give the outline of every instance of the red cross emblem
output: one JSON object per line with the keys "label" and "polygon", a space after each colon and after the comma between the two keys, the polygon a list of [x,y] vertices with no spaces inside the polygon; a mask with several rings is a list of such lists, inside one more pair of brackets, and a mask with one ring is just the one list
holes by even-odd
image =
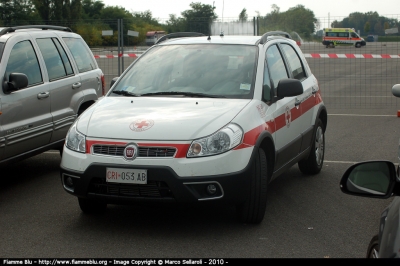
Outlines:
{"label": "red cross emblem", "polygon": [[154,125],[154,121],[153,120],[139,119],[131,123],[129,127],[133,131],[139,132],[144,131],[149,129]]}
{"label": "red cross emblem", "polygon": [[145,121],[141,121],[140,123],[135,123],[135,127],[138,128],[142,128],[144,126],[148,127],[146,126],[150,125]]}

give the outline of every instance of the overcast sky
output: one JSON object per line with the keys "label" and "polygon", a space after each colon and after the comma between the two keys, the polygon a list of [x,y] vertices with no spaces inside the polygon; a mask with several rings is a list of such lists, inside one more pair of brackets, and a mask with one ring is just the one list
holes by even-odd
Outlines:
{"label": "overcast sky", "polygon": [[300,4],[304,5],[308,9],[312,10],[318,19],[327,20],[329,15],[330,21],[344,17],[354,12],[364,12],[375,11],[384,16],[400,19],[400,0],[333,0],[329,1],[313,0],[285,0],[281,1],[273,0],[245,0],[243,1],[237,0],[162,0],[102,0],[106,6],[121,6],[132,12],[142,12],[147,10],[151,11],[154,18],[165,20],[169,18],[169,14],[174,14],[180,18],[182,11],[190,9],[190,2],[200,2],[204,4],[214,5],[216,8],[216,13],[219,18],[237,18],[244,7],[246,9],[249,18],[256,16],[256,11],[260,11],[260,15],[264,16],[271,11],[271,6],[275,4],[280,7],[281,12],[287,11],[290,8]]}

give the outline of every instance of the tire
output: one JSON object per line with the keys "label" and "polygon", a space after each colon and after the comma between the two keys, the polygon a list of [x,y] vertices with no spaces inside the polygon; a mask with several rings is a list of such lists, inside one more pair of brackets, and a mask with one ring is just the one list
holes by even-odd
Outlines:
{"label": "tire", "polygon": [[298,162],[298,166],[300,170],[303,174],[312,175],[316,174],[320,172],[322,168],[324,157],[325,147],[325,143],[324,126],[320,118],[318,118],[315,125],[314,138],[313,136],[312,143],[310,153],[307,159],[302,160]]}
{"label": "tire", "polygon": [[375,235],[371,240],[368,247],[367,254],[366,258],[379,258],[379,239],[378,235]]}
{"label": "tire", "polygon": [[262,149],[258,149],[255,160],[252,164],[251,182],[246,201],[237,205],[236,208],[237,214],[240,221],[246,223],[259,224],[263,220],[265,213],[267,201],[267,183],[268,179],[267,168],[267,159],[265,153]]}
{"label": "tire", "polygon": [[355,46],[357,48],[361,48],[361,44],[360,43],[356,43]]}
{"label": "tire", "polygon": [[98,214],[102,213],[106,210],[107,204],[105,203],[92,200],[84,198],[78,198],[79,205],[83,213],[90,214]]}

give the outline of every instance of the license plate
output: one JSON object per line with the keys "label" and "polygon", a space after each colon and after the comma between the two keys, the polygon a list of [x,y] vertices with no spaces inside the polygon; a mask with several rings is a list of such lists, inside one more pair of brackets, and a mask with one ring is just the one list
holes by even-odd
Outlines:
{"label": "license plate", "polygon": [[107,168],[106,171],[106,182],[118,183],[139,184],[147,184],[147,170],[143,169],[131,169],[111,168]]}

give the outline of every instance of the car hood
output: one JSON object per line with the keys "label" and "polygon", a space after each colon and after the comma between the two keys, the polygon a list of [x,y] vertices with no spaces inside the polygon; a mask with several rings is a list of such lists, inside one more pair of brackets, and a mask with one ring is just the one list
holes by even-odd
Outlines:
{"label": "car hood", "polygon": [[138,98],[118,97],[106,97],[95,104],[81,115],[77,123],[77,130],[89,137],[115,139],[156,140],[189,140],[209,135],[217,131],[230,122],[251,100],[247,99],[228,99],[194,98],[142,97]]}

